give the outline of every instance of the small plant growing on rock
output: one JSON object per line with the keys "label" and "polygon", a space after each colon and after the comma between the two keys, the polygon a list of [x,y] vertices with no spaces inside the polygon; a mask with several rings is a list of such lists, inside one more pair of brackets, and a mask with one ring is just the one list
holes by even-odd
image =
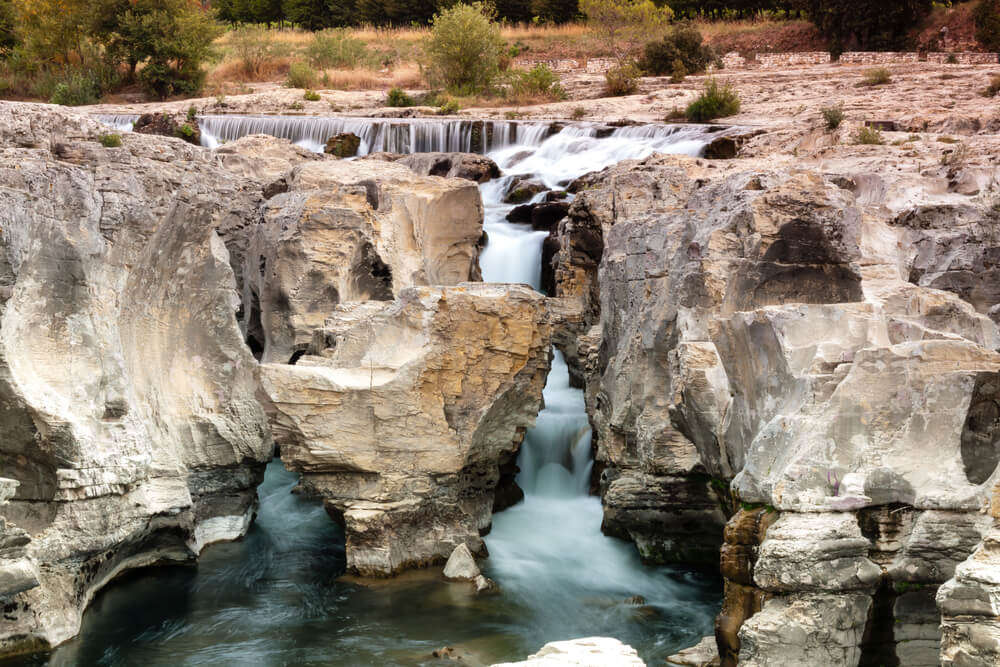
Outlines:
{"label": "small plant growing on rock", "polygon": [[415,102],[414,98],[409,95],[402,89],[398,87],[394,87],[387,92],[386,106],[391,107],[409,107],[414,106]]}
{"label": "small plant growing on rock", "polygon": [[187,120],[190,124],[196,120],[197,112],[197,108],[193,105],[188,108],[187,114]]}
{"label": "small plant growing on rock", "polygon": [[692,122],[707,122],[717,118],[727,117],[739,113],[741,106],[739,97],[735,89],[730,83],[720,84],[713,78],[706,83],[703,93],[687,107],[686,116]]}
{"label": "small plant growing on rock", "polygon": [[831,131],[838,129],[844,119],[845,115],[842,106],[838,105],[827,107],[821,109],[821,113],[825,122],[827,129]]}
{"label": "small plant growing on rock", "polygon": [[887,68],[882,67],[870,69],[865,71],[862,80],[858,85],[860,87],[874,87],[889,84],[892,80],[891,72]]}
{"label": "small plant growing on rock", "polygon": [[957,56],[953,53],[949,53],[949,54],[945,60],[946,64],[958,64],[958,60]]}
{"label": "small plant growing on rock", "polygon": [[114,148],[122,146],[122,137],[118,134],[107,134],[99,136],[99,143],[106,148]]}
{"label": "small plant growing on rock", "polygon": [[687,119],[686,111],[680,107],[674,107],[665,115],[664,120],[666,122],[671,122],[682,121]]}
{"label": "small plant growing on rock", "polygon": [[586,115],[586,110],[583,106],[578,106],[573,109],[571,115],[571,119],[576,120],[582,120]]}
{"label": "small plant growing on rock", "polygon": [[994,75],[987,87],[981,92],[981,96],[989,98],[998,96],[1000,93],[1000,75]]}
{"label": "small plant growing on rock", "polygon": [[504,114],[504,118],[507,120],[515,120],[520,118],[524,115],[520,112],[516,111],[506,111]]}
{"label": "small plant growing on rock", "polygon": [[882,145],[885,143],[882,135],[878,129],[866,126],[860,127],[855,135],[855,143],[861,145]]}
{"label": "small plant growing on rock", "polygon": [[438,115],[452,115],[457,114],[460,110],[460,105],[454,98],[448,98],[442,102],[438,110]]}
{"label": "small plant growing on rock", "polygon": [[194,138],[196,131],[192,125],[188,123],[185,123],[177,127],[176,134],[177,132],[178,137],[186,140],[190,140]]}
{"label": "small plant growing on rock", "polygon": [[620,96],[629,95],[635,93],[638,89],[639,78],[641,73],[636,65],[628,63],[611,67],[605,74],[605,92],[610,96]]}
{"label": "small plant growing on rock", "polygon": [[297,101],[287,105],[287,108],[291,110],[298,111],[304,110],[305,107],[303,103],[299,101]]}
{"label": "small plant growing on rock", "polygon": [[545,64],[539,64],[526,71],[513,71],[509,73],[509,88],[507,92],[508,99],[522,103],[542,101],[561,100],[566,99],[566,93],[560,82],[558,75]]}
{"label": "small plant growing on rock", "polygon": [[321,100],[321,96],[313,90],[307,89],[304,93],[304,99],[307,101],[311,101],[313,102]]}

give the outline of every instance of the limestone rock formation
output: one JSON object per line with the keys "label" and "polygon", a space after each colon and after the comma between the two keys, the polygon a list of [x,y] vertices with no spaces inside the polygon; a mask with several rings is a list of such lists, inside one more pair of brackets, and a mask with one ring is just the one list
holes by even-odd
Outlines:
{"label": "limestone rock formation", "polygon": [[[267,201],[262,210],[262,222],[246,232],[248,261],[244,263],[243,300],[246,305],[245,333],[265,362],[287,362],[304,351],[332,309],[343,301],[390,300],[407,287],[417,285],[451,285],[480,278],[478,258],[482,236],[483,208],[477,187],[468,181],[418,176],[403,165],[377,161],[297,160],[298,164],[284,177],[285,187]],[[261,151],[248,145],[252,155]]]}
{"label": "limestone rock formation", "polygon": [[97,141],[106,127],[53,107],[0,102],[0,367],[0,455],[3,475],[21,483],[0,514],[0,596],[4,596],[4,620],[0,627],[0,654],[55,645],[77,633],[82,611],[99,588],[125,569],[193,558],[206,543],[241,536],[255,510],[256,490],[273,445],[263,411],[256,399],[258,366],[244,343],[235,315],[239,301],[223,232],[241,227],[260,200],[260,185],[229,174],[209,153],[178,140],[128,133],[121,148],[105,148]]}
{"label": "limestone rock formation", "polygon": [[[568,216],[558,224],[553,277],[556,295],[582,304],[574,336],[559,335],[575,378],[584,384],[596,442],[607,533],[632,539],[646,560],[707,563],[716,558],[728,516],[721,558],[727,589],[716,631],[722,665],[807,664],[936,664],[940,638],[933,613],[933,593],[949,576],[965,582],[962,562],[977,546],[992,520],[980,512],[1000,478],[1000,420],[997,409],[1000,371],[993,262],[1000,243],[986,232],[994,215],[986,178],[974,196],[943,192],[933,175],[877,171],[877,165],[829,162],[825,172],[791,166],[776,168],[737,159],[719,163],[680,157],[655,156],[586,176],[569,187],[577,195]],[[988,640],[973,649],[989,656]]]}
{"label": "limestone rock formation", "polygon": [[493,160],[483,155],[472,153],[423,152],[405,155],[390,153],[373,153],[365,159],[394,162],[405,165],[418,174],[426,176],[436,176],[469,180],[479,183],[483,183],[500,176],[499,167]]}
{"label": "limestone rock formation", "polygon": [[526,429],[534,423],[549,365],[551,329],[544,297],[526,287],[478,284],[449,287],[420,287],[403,290],[396,301],[342,304],[336,309],[306,355],[294,365],[263,364],[261,384],[271,403],[272,426],[288,468],[302,472],[302,485],[309,494],[322,498],[329,512],[345,524],[348,570],[363,575],[386,576],[406,568],[444,561],[460,543],[474,554],[483,554],[482,532],[489,527],[501,466],[515,455]]}
{"label": "limestone rock formation", "polygon": [[612,667],[644,667],[646,663],[642,661],[635,650],[616,639],[603,637],[590,637],[578,639],[551,642],[542,647],[538,652],[529,656],[525,661],[497,664],[491,667],[589,667],[597,665]]}
{"label": "limestone rock formation", "polygon": [[457,546],[449,557],[444,568],[443,573],[446,578],[460,580],[473,581],[482,574],[466,544],[463,542]]}

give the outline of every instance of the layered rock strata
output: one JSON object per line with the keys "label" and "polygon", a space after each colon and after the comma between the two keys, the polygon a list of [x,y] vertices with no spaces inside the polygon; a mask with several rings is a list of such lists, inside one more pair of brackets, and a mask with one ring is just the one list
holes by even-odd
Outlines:
{"label": "layered rock strata", "polygon": [[646,560],[708,564],[721,552],[727,592],[717,631],[721,664],[936,664],[939,643],[933,594],[943,581],[970,571],[956,568],[976,547],[992,521],[981,512],[998,480],[1000,425],[996,405],[1000,374],[992,260],[999,247],[991,235],[996,169],[966,169],[950,174],[946,188],[937,174],[882,170],[875,164],[829,162],[826,170],[658,156],[622,164],[574,182],[575,202],[560,225],[555,270],[556,295],[580,299],[584,309],[566,356],[585,385],[605,508],[605,532],[634,540]]}
{"label": "layered rock strata", "polygon": [[252,518],[264,462],[271,457],[272,443],[263,410],[255,398],[258,366],[244,343],[235,315],[239,303],[230,257],[219,230],[239,228],[260,199],[260,186],[225,172],[212,156],[179,140],[128,134],[120,148],[105,148],[97,141],[107,128],[49,107],[0,103],[0,248],[0,458],[3,476],[18,480],[16,492],[0,510],[0,588],[5,614],[0,629],[0,654],[60,644],[78,631],[82,610],[100,587],[125,569],[166,561],[187,561],[210,542],[241,536]]}
{"label": "layered rock strata", "polygon": [[404,289],[396,301],[341,304],[316,336],[310,351],[293,365],[263,364],[261,385],[271,402],[272,425],[286,466],[302,473],[302,486],[311,495],[322,498],[329,512],[345,525],[348,570],[366,576],[387,576],[406,568],[444,561],[458,544],[465,544],[474,555],[485,553],[481,535],[489,529],[501,468],[514,457],[527,428],[534,424],[549,366],[551,327],[544,297],[526,287],[468,284],[452,287],[423,287]]}

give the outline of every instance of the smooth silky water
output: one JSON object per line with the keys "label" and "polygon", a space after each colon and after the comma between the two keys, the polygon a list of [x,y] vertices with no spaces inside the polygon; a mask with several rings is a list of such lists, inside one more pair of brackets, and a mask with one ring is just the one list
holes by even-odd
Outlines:
{"label": "smooth silky water", "polygon": [[[598,498],[588,495],[592,467],[591,436],[581,390],[570,387],[568,367],[556,350],[544,394],[545,406],[525,439],[518,461],[525,501],[494,516],[493,530],[485,539],[491,556],[480,565],[500,586],[501,594],[476,597],[468,584],[444,582],[437,567],[383,582],[357,582],[344,577],[344,535],[319,504],[290,493],[298,478],[273,460],[259,489],[260,511],[247,536],[239,542],[207,546],[196,567],[164,567],[131,572],[102,591],[85,614],[80,636],[49,654],[3,663],[41,665],[440,665],[430,652],[447,645],[460,649],[466,664],[522,659],[546,642],[594,635],[615,637],[634,647],[651,665],[709,633],[722,596],[719,578],[683,568],[642,566],[633,545],[601,535],[602,508]],[[503,193],[513,175],[533,175],[555,189],[584,173],[655,152],[697,154],[706,142],[706,131],[658,126],[623,128],[600,140],[592,126],[571,126],[550,137],[545,124],[507,124],[494,129],[491,155],[505,175],[482,186],[489,242],[480,259],[485,281],[527,283],[539,289],[543,232],[507,222]],[[405,134],[385,127],[368,131],[370,149],[417,147],[443,151],[468,141],[461,131],[410,123]],[[299,135],[275,120],[270,128],[248,122],[228,128],[222,120],[211,127],[206,143],[217,145],[222,137],[284,127],[281,135],[314,149],[319,131],[298,119]],[[129,118],[114,119],[125,130]]]}

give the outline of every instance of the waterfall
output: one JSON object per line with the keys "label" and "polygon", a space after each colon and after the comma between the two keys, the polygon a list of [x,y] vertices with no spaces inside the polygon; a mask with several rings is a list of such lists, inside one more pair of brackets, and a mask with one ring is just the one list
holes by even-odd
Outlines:
{"label": "waterfall", "polygon": [[124,114],[120,115],[95,115],[94,119],[107,125],[119,132],[131,132],[135,123],[138,119],[140,115],[132,114]]}

